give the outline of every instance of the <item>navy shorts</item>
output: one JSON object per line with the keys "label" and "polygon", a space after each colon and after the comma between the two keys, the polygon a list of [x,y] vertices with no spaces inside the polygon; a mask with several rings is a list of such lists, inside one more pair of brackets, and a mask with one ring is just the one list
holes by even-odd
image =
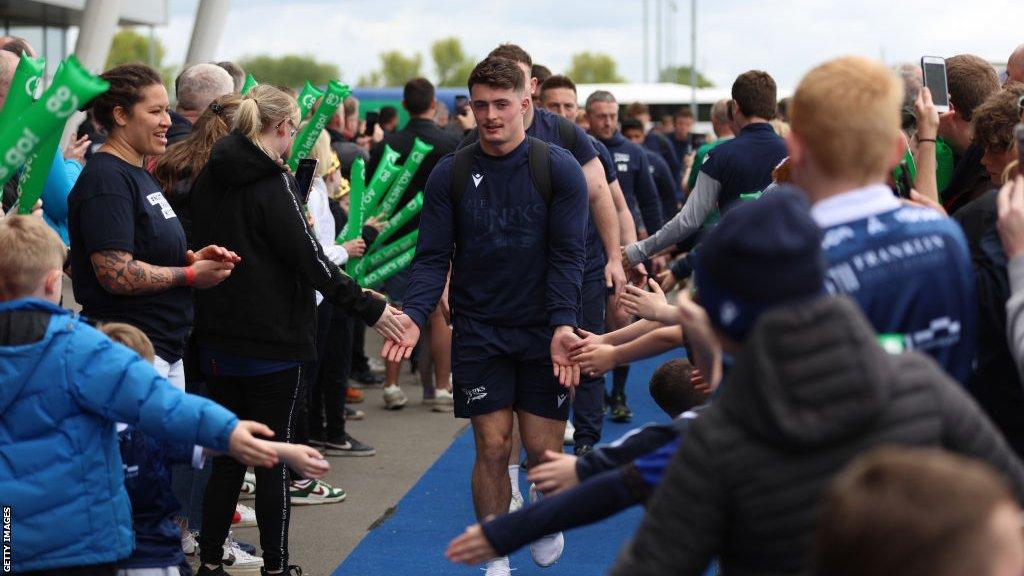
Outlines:
{"label": "navy shorts", "polygon": [[383,287],[384,292],[395,306],[401,307],[404,302],[405,297],[411,276],[411,268],[407,268],[399,272],[384,282]]}
{"label": "navy shorts", "polygon": [[565,421],[568,417],[571,400],[569,391],[560,385],[554,375],[550,354],[552,327],[519,327],[495,326],[462,316],[455,316],[452,349],[452,370],[456,417],[468,418],[493,412],[510,406],[538,416]]}

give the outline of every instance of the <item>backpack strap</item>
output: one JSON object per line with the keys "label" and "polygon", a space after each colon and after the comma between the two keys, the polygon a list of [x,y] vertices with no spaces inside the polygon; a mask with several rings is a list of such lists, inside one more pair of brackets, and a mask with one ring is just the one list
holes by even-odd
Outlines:
{"label": "backpack strap", "polygon": [[548,143],[528,135],[528,162],[532,182],[547,207],[551,205],[552,194],[550,147]]}
{"label": "backpack strap", "polygon": [[564,148],[575,154],[575,150],[577,143],[577,137],[576,126],[569,120],[559,115],[556,115],[556,119],[560,140]]}
{"label": "backpack strap", "polygon": [[479,148],[479,142],[474,142],[454,152],[452,176],[450,184],[450,196],[453,208],[457,215],[462,196],[468,184],[471,174],[473,158]]}

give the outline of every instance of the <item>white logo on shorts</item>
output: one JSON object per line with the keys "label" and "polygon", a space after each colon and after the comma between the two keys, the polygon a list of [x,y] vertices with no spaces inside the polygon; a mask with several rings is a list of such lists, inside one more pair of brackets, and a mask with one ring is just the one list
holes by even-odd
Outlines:
{"label": "white logo on shorts", "polygon": [[481,400],[487,396],[487,392],[485,387],[479,387],[466,391],[467,399],[466,403],[467,405],[476,400]]}
{"label": "white logo on shorts", "polygon": [[567,398],[567,394],[561,394],[557,396],[557,407],[560,408],[564,403]]}

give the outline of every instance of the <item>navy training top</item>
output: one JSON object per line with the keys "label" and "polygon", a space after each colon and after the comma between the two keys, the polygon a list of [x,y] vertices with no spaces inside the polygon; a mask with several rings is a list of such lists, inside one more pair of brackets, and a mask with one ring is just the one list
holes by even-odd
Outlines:
{"label": "navy training top", "polygon": [[746,125],[737,136],[709,150],[700,170],[720,184],[718,199],[719,211],[723,213],[744,194],[763,191],[772,181],[772,172],[789,154],[784,140],[776,134],[771,125],[765,122]]}
{"label": "navy training top", "polygon": [[609,140],[599,140],[607,147],[613,158],[623,194],[634,216],[638,230],[643,226],[650,234],[660,229],[664,221],[656,188],[650,173],[648,160],[643,148],[629,141],[617,131]]}
{"label": "navy training top", "polygon": [[550,202],[546,204],[531,182],[528,160],[529,138],[502,157],[489,156],[478,148],[474,156],[471,173],[458,207],[453,206],[450,188],[454,155],[449,155],[440,161],[428,179],[421,216],[420,233],[404,310],[421,328],[441,295],[451,262],[450,303],[453,314],[460,314],[485,323],[508,326],[576,326],[580,307],[587,220],[579,216],[588,210],[587,185],[579,164],[565,149],[550,146],[552,190]]}

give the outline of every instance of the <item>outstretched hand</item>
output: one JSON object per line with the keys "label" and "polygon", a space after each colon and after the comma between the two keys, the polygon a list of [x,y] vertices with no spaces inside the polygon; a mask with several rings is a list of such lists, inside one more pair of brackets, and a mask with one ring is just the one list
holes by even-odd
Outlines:
{"label": "outstretched hand", "polygon": [[404,334],[404,325],[401,319],[405,316],[403,312],[387,304],[374,326],[374,329],[389,342],[398,342],[402,341]]}
{"label": "outstretched hand", "polygon": [[546,450],[541,458],[542,462],[530,468],[528,475],[528,480],[533,483],[539,491],[546,495],[554,494],[576,486],[580,481],[576,473],[576,456],[550,450]]}
{"label": "outstretched hand", "polygon": [[277,454],[271,443],[257,437],[257,435],[269,438],[274,436],[273,431],[267,426],[259,422],[244,420],[240,420],[230,434],[229,443],[229,452],[231,456],[243,464],[264,467],[270,467],[276,465],[278,461]]}
{"label": "outstretched hand", "polygon": [[444,556],[451,562],[473,565],[484,562],[496,557],[497,553],[487,540],[480,524],[475,524],[468,527],[465,532],[450,542]]}
{"label": "outstretched hand", "polygon": [[649,292],[634,286],[627,286],[621,298],[622,304],[626,311],[641,318],[668,324],[677,322],[677,313],[673,307],[669,305],[665,295],[657,281],[652,278],[648,280]]}
{"label": "outstretched hand", "polygon": [[559,326],[554,331],[551,342],[550,351],[554,374],[562,386],[568,388],[578,385],[580,381],[580,367],[570,359],[569,355],[573,347],[580,339],[573,331],[573,327],[565,326]]}
{"label": "outstretched hand", "polygon": [[381,356],[389,361],[396,362],[410,357],[413,349],[419,340],[420,334],[420,329],[407,314],[401,314],[396,318],[401,327],[401,334],[399,338],[393,340],[389,339],[385,341],[381,352]]}

